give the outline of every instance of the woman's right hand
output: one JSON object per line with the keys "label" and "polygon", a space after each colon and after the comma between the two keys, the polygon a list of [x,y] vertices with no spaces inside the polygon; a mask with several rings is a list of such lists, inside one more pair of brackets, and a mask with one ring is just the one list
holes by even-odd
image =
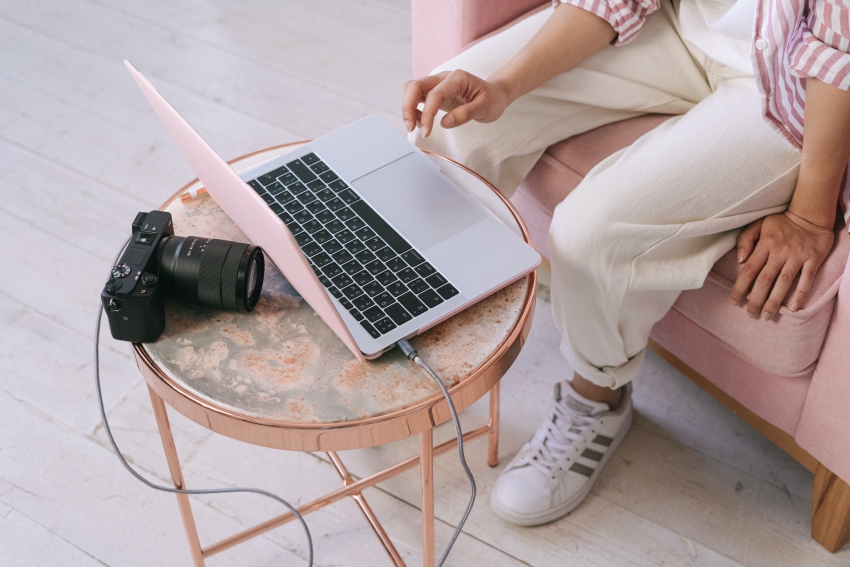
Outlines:
{"label": "woman's right hand", "polygon": [[[430,136],[438,110],[443,110],[447,112],[440,123],[443,128],[453,128],[464,124],[472,120],[485,123],[494,121],[500,117],[511,101],[507,88],[503,84],[496,82],[488,82],[462,70],[453,70],[409,81],[404,84],[402,115],[409,133],[418,125],[424,137]],[[418,110],[419,103],[424,103],[423,110]]]}

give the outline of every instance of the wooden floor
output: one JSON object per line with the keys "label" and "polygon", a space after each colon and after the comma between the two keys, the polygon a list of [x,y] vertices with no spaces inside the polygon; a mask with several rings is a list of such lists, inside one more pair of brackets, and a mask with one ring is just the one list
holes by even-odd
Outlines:
{"label": "wooden floor", "polygon": [[[125,472],[105,445],[94,399],[92,372],[92,331],[99,290],[112,257],[137,211],[154,208],[194,175],[120,63],[126,57],[145,73],[221,154],[229,158],[273,144],[317,136],[373,112],[400,128],[400,92],[411,68],[409,7],[404,0],[147,0],[138,3],[115,0],[4,0],[0,6],[0,339],[0,563],[4,566],[171,566],[191,564],[174,498],[145,489]],[[808,538],[811,475],[651,353],[635,383],[637,416],[634,428],[584,504],[566,519],[535,529],[516,528],[493,518],[487,500],[499,470],[485,466],[485,443],[468,446],[481,496],[451,559],[450,565],[617,566],[848,566],[850,548],[832,556]],[[210,433],[172,412],[172,419],[190,487],[248,485],[270,489],[297,504],[338,486],[338,477],[323,455],[284,453],[245,445]],[[557,351],[558,336],[550,319],[544,286],[531,341],[503,383],[503,464],[531,434],[547,405],[552,383],[570,373]],[[120,444],[136,468],[164,483],[168,475],[145,389],[125,346],[105,337],[102,364],[108,410]],[[354,503],[345,501],[307,517],[316,543],[316,565],[388,565]],[[410,566],[420,562],[417,470],[365,493]],[[220,538],[280,511],[276,503],[252,496],[219,496],[193,499],[203,542]],[[289,525],[211,559],[209,566],[304,565],[305,544],[298,526]],[[453,454],[441,458],[436,468],[438,544],[445,543],[467,499],[467,486]],[[413,440],[341,455],[359,476],[413,453],[417,441]],[[468,427],[485,419],[486,407],[480,403],[462,416]],[[452,433],[440,427],[438,441]]]}

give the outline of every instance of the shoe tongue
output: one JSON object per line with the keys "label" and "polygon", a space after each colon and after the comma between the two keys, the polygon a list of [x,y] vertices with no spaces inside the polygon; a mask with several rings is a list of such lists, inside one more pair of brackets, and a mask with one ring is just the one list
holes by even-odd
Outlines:
{"label": "shoe tongue", "polygon": [[586,398],[575,392],[569,381],[561,382],[559,402],[566,406],[576,414],[586,416],[594,416],[602,412],[610,409],[607,403],[594,401]]}

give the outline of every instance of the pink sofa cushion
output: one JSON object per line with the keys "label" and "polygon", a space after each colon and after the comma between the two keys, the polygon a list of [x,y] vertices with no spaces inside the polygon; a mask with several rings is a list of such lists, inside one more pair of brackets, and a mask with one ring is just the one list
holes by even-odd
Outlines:
{"label": "pink sofa cushion", "polygon": [[[819,272],[810,295],[802,310],[795,314],[785,308],[769,323],[749,319],[743,307],[733,307],[728,300],[729,292],[740,268],[735,259],[734,251],[730,251],[715,265],[702,288],[683,293],[674,306],[675,311],[724,343],[742,359],[765,372],[789,378],[810,376],[818,357],[832,314],[839,282],[850,252],[850,237],[846,230],[838,229],[834,248]],[[519,187],[512,200],[529,225],[536,248],[545,256],[549,255],[546,238],[554,209],[578,184],[589,171],[604,158],[634,142],[640,136],[665,120],[667,116],[649,115],[609,125],[563,141],[550,147]],[[759,408],[751,407],[753,411],[762,414]]]}

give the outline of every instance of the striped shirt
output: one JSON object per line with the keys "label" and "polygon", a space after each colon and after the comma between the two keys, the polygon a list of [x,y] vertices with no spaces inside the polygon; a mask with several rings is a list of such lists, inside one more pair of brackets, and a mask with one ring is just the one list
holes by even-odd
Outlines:
{"label": "striped shirt", "polygon": [[[811,77],[850,92],[850,0],[758,0],[752,49],[755,78],[762,96],[762,105],[766,120],[797,148],[802,150],[806,78]],[[646,16],[660,8],[660,0],[552,0],[555,5],[564,2],[586,10],[608,21],[618,34],[615,45],[625,44],[634,39],[643,27]],[[850,177],[845,170],[840,197],[845,223],[850,224]]]}

